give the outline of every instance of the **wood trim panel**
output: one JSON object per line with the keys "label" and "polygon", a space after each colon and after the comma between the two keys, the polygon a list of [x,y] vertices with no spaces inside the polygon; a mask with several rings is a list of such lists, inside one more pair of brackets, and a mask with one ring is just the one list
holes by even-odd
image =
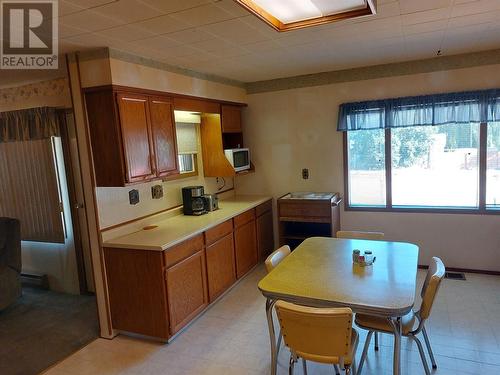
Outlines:
{"label": "wood trim panel", "polygon": [[207,247],[225,236],[233,231],[233,224],[231,218],[223,223],[216,226],[205,231],[205,242]]}
{"label": "wood trim panel", "polygon": [[165,285],[163,281],[163,268],[162,253],[153,251],[109,248],[104,248],[104,254],[106,266],[106,276],[108,284],[109,299],[111,311],[112,328],[160,338],[165,341],[169,338],[168,313],[166,303]]}
{"label": "wood trim panel", "polygon": [[255,209],[251,209],[239,215],[238,215],[233,218],[234,222],[234,227],[237,228],[244,225],[249,222],[255,219]]}
{"label": "wood trim panel", "polygon": [[219,114],[221,111],[221,107],[220,103],[205,100],[201,99],[188,98],[178,97],[174,97],[174,109],[177,110],[192,111],[196,112],[205,113]]}
{"label": "wood trim panel", "polygon": [[135,87],[118,85],[102,85],[100,86],[88,87],[83,89],[83,93],[92,92],[106,90],[112,90],[116,92],[125,92],[130,93],[143,94],[151,96],[166,96],[170,97],[174,99],[177,98],[190,99],[213,103],[219,104],[219,105],[223,104],[239,106],[245,107],[248,105],[245,103],[228,101],[208,98],[176,93],[156,90]]}
{"label": "wood trim panel", "polygon": [[199,234],[187,240],[164,251],[165,265],[167,268],[171,267],[189,257],[195,253],[203,249],[204,245],[203,234]]}

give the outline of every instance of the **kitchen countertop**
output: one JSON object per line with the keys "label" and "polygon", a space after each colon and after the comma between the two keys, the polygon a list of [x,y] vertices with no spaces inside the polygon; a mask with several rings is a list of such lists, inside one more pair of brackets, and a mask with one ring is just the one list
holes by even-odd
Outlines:
{"label": "kitchen countertop", "polygon": [[247,195],[241,195],[219,201],[219,209],[200,216],[195,216],[177,215],[152,224],[158,227],[148,230],[142,230],[108,240],[103,243],[104,247],[146,250],[163,251],[193,236],[201,233],[223,222],[257,206],[271,199],[269,196]]}

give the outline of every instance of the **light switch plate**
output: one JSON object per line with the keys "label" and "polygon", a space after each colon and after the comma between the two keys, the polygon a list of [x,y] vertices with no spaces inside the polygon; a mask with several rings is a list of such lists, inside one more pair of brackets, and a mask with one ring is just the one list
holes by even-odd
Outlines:
{"label": "light switch plate", "polygon": [[152,198],[155,199],[159,199],[163,197],[163,186],[161,185],[155,185],[151,187],[152,194]]}

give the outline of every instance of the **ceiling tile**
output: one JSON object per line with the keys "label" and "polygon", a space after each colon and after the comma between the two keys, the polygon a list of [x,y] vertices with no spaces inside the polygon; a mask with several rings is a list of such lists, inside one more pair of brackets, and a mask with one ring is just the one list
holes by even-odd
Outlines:
{"label": "ceiling tile", "polygon": [[212,4],[210,4],[174,13],[171,16],[176,19],[189,24],[192,26],[199,26],[206,25],[227,20],[234,18],[234,16],[220,8]]}
{"label": "ceiling tile", "polygon": [[212,0],[138,0],[141,2],[159,11],[163,14],[167,14],[193,8],[204,5],[212,3]]}
{"label": "ceiling tile", "polygon": [[60,17],[60,23],[67,26],[80,28],[89,31],[95,31],[105,29],[123,24],[123,22],[118,20],[101,15],[91,10],[86,10],[81,12],[71,14],[66,16]]}
{"label": "ceiling tile", "polygon": [[101,35],[105,37],[113,38],[128,42],[140,40],[152,37],[158,35],[144,28],[136,26],[133,24],[128,24],[96,32],[96,34]]}
{"label": "ceiling tile", "polygon": [[136,41],[130,42],[130,44],[135,45],[139,45],[144,46],[150,49],[155,49],[162,50],[169,47],[175,46],[180,44],[180,43],[163,35],[158,35],[153,37]]}
{"label": "ceiling tile", "polygon": [[181,44],[188,44],[205,41],[211,39],[213,39],[213,35],[209,34],[204,31],[197,28],[188,29],[167,34],[169,38],[174,40]]}
{"label": "ceiling tile", "polygon": [[163,15],[155,18],[139,22],[134,24],[134,25],[145,29],[153,33],[158,34],[164,34],[178,31],[187,29],[191,27],[189,24],[181,20],[172,17],[167,15]]}
{"label": "ceiling tile", "polygon": [[425,23],[439,20],[448,19],[451,13],[449,9],[445,8],[440,8],[442,9],[438,9],[420,12],[414,13],[412,14],[402,15],[401,20],[403,25],[409,25],[421,23]]}
{"label": "ceiling tile", "polygon": [[400,0],[400,4],[401,14],[409,14],[417,12],[420,12],[428,10],[443,8],[449,8],[453,4],[453,0]]}
{"label": "ceiling tile", "polygon": [[225,21],[201,27],[200,29],[208,33],[230,41],[237,44],[242,45],[267,40],[269,38],[259,32],[255,29],[237,19]]}
{"label": "ceiling tile", "polygon": [[76,4],[70,3],[66,1],[60,0],[58,3],[58,13],[59,17],[73,13],[86,9]]}
{"label": "ceiling tile", "polygon": [[129,23],[151,18],[158,16],[161,14],[158,10],[152,8],[137,0],[120,0],[120,1],[97,7],[92,9],[102,15],[112,18],[118,19],[124,22]]}

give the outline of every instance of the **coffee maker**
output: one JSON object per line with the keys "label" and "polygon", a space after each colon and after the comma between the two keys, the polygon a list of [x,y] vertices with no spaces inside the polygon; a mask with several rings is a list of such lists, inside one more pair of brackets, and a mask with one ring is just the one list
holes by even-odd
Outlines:
{"label": "coffee maker", "polygon": [[185,215],[201,215],[207,213],[205,208],[204,191],[204,186],[188,186],[182,188],[183,207],[183,211]]}

